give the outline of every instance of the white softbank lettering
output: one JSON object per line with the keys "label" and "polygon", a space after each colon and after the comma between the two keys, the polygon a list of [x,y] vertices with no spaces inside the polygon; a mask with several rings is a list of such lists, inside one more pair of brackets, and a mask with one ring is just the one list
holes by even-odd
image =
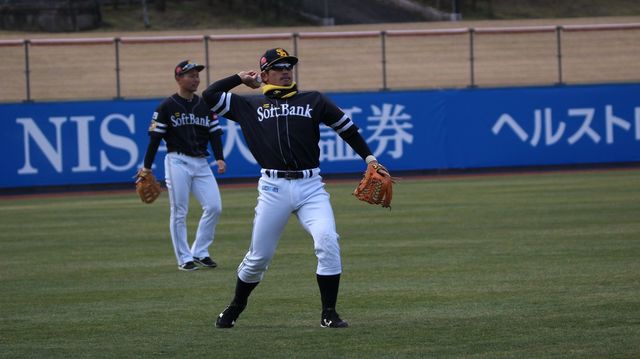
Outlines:
{"label": "white softbank lettering", "polygon": [[306,107],[302,106],[291,106],[287,104],[282,104],[278,106],[267,108],[260,107],[257,109],[258,121],[262,121],[265,119],[281,116],[298,116],[310,118],[312,117],[311,112],[313,110],[309,104],[306,105]]}
{"label": "white softbank lettering", "polygon": [[[15,122],[23,126],[24,165],[16,172],[21,175],[28,174],[36,174],[40,171],[32,165],[32,143],[35,144],[57,173],[63,173],[63,154],[64,146],[62,134],[63,125],[68,121],[75,124],[77,136],[76,135],[77,160],[76,165],[71,168],[71,172],[97,172],[97,167],[91,164],[90,152],[90,137],[89,133],[90,123],[95,120],[95,116],[73,116],[69,117],[50,117],[49,122],[55,126],[55,141],[52,145],[33,118],[17,118]],[[111,169],[117,171],[126,171],[133,167],[138,156],[138,148],[133,139],[111,133],[108,125],[114,121],[122,121],[133,135],[135,128],[135,119],[133,114],[127,116],[120,114],[109,114],[102,122],[100,126],[100,136],[103,142],[111,147],[126,151],[129,155],[129,161],[124,165],[119,166],[112,163],[104,150],[100,150],[100,171]]]}
{"label": "white softbank lettering", "polygon": [[172,125],[175,127],[186,125],[192,125],[209,126],[209,119],[206,117],[198,117],[193,114],[187,114],[183,113],[178,117],[172,115],[171,117]]}

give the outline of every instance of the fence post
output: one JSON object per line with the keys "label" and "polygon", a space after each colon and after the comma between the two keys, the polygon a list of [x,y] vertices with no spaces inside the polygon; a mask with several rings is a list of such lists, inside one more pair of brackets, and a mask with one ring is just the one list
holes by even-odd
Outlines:
{"label": "fence post", "polygon": [[[295,57],[298,57],[298,43],[299,33],[295,32],[292,34],[293,46],[293,52]],[[299,85],[300,81],[299,74],[299,68],[300,67],[296,66],[294,67],[295,71],[295,79],[298,85]]]}
{"label": "fence post", "polygon": [[26,39],[25,41],[24,39],[25,61],[25,74],[26,94],[26,98],[25,102],[31,102],[30,80],[30,69],[29,52],[30,40]]}
{"label": "fence post", "polygon": [[210,69],[209,48],[209,35],[204,35],[203,39],[204,45],[205,58],[206,76],[206,83],[208,87],[210,83]]}
{"label": "fence post", "polygon": [[558,74],[558,85],[562,85],[563,83],[562,57],[562,36],[563,27],[561,26],[556,26],[557,52]]}
{"label": "fence post", "polygon": [[474,28],[469,28],[469,50],[470,72],[470,83],[469,87],[476,87],[475,80],[474,64],[475,60],[474,53],[474,35],[475,31]]}
{"label": "fence post", "polygon": [[384,91],[388,90],[387,82],[386,59],[386,37],[387,33],[384,29],[380,32],[381,42],[381,51],[382,73],[382,81],[383,85],[382,90]]}
{"label": "fence post", "polygon": [[116,84],[116,95],[115,99],[122,99],[121,94],[120,73],[120,57],[119,53],[120,41],[121,41],[119,37],[114,38],[115,54],[115,62]]}

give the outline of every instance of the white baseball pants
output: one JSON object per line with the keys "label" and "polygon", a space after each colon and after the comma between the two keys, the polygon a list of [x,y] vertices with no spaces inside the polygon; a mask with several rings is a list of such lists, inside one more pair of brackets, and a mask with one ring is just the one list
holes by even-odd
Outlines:
{"label": "white baseball pants", "polygon": [[[179,265],[192,261],[194,257],[204,258],[210,256],[208,248],[214,241],[215,228],[221,212],[221,198],[218,186],[207,158],[198,158],[171,152],[165,156],[165,177],[169,195],[170,207],[170,232],[177,261]],[[192,246],[189,249],[186,221],[189,208],[190,193],[192,193],[202,206],[203,211]]]}
{"label": "white baseball pants", "polygon": [[259,198],[255,210],[254,223],[250,248],[238,268],[238,276],[243,282],[252,283],[261,281],[276,250],[280,237],[291,214],[295,214],[303,227],[313,238],[315,254],[317,258],[317,268],[316,273],[322,275],[334,275],[342,273],[339,242],[339,236],[336,231],[334,215],[330,202],[330,195],[325,191],[319,169],[313,169],[313,175],[308,178],[290,180],[270,177],[263,169],[263,174],[258,183]]}

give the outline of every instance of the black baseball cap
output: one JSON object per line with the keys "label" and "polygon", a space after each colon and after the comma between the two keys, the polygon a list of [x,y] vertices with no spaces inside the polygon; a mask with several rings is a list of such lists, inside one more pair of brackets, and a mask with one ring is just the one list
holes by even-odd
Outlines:
{"label": "black baseball cap", "polygon": [[195,69],[199,72],[203,70],[205,66],[195,63],[190,60],[186,60],[181,62],[176,66],[174,70],[174,74],[175,76],[179,76],[183,75],[191,70]]}
{"label": "black baseball cap", "polygon": [[292,66],[298,64],[298,58],[294,56],[289,55],[287,51],[282,48],[274,48],[266,51],[260,58],[259,63],[261,71],[265,71],[270,69],[274,64],[283,62],[291,64]]}

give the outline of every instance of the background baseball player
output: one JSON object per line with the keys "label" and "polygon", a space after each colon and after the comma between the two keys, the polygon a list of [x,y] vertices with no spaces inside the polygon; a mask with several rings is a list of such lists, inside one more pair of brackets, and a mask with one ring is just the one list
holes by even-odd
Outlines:
{"label": "background baseball player", "polygon": [[[317,264],[316,275],[322,302],[321,326],[333,328],[348,327],[347,322],[342,320],[335,310],[342,268],[338,235],[328,193],[324,189],[319,167],[319,154],[320,124],[324,123],[335,131],[367,162],[375,161],[367,144],[350,118],[320,92],[299,92],[292,76],[292,70],[299,60],[281,48],[267,50],[259,61],[261,72],[244,71],[214,83],[203,92],[203,97],[216,113],[240,124],[249,149],[262,168],[258,186],[259,195],[256,207],[250,248],[238,268],[235,295],[228,307],[216,319],[217,328],[231,328],[247,304],[249,295],[261,280],[274,254],[280,237],[291,214],[295,214],[304,228],[313,238]],[[265,84],[262,90],[263,96],[243,97],[227,92],[241,83],[253,88],[260,87],[256,80],[258,75]]]}
{"label": "background baseball player", "polygon": [[[226,169],[222,147],[221,137],[222,131],[218,120],[201,98],[195,94],[200,83],[199,72],[203,70],[203,66],[187,60],[180,63],[174,68],[174,76],[178,86],[178,92],[164,100],[154,112],[149,132],[150,140],[145,156],[143,170],[150,171],[161,140],[165,140],[167,148],[165,159],[165,179],[169,194],[170,210],[170,233],[179,269],[187,271],[197,270],[200,266],[212,268],[217,265],[211,258],[208,248],[213,243],[215,227],[221,212],[221,198],[216,180],[209,165],[207,147],[210,142],[218,167],[218,173],[224,173]],[[186,218],[188,213],[190,193],[193,193],[202,206],[203,210],[194,241],[190,249],[187,240]]]}

